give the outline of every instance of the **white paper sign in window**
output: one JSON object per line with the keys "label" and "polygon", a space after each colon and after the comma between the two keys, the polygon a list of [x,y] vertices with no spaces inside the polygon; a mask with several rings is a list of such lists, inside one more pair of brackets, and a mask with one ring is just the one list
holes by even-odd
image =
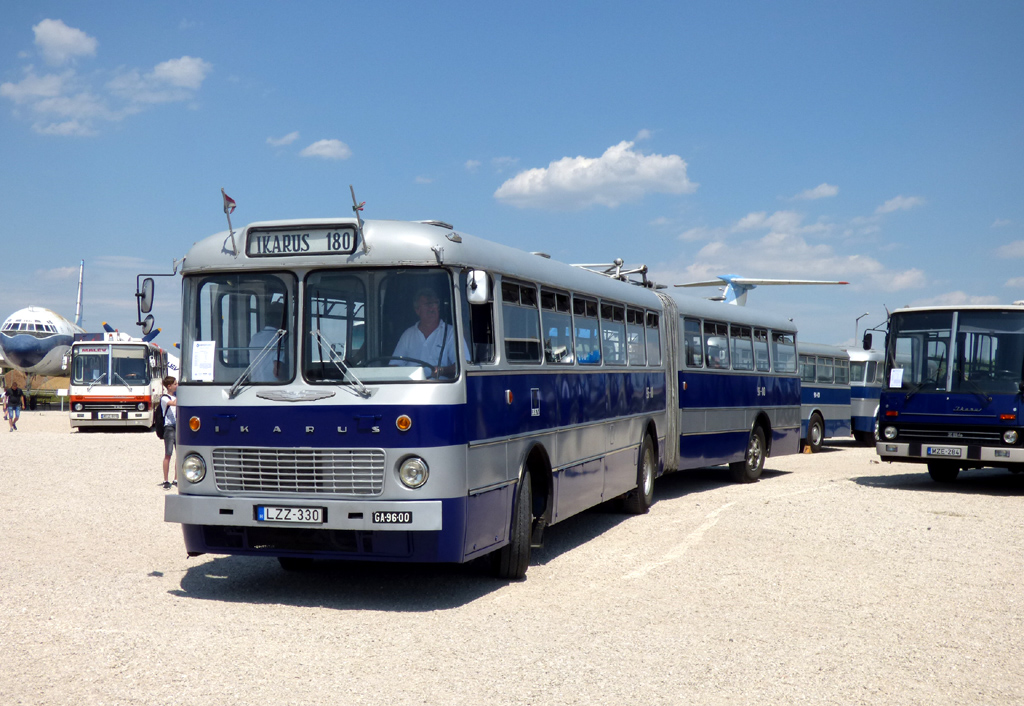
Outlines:
{"label": "white paper sign in window", "polygon": [[191,380],[195,382],[212,382],[214,379],[214,366],[216,341],[193,341],[192,359]]}
{"label": "white paper sign in window", "polygon": [[895,368],[890,371],[890,375],[889,388],[902,388],[904,370],[901,368]]}

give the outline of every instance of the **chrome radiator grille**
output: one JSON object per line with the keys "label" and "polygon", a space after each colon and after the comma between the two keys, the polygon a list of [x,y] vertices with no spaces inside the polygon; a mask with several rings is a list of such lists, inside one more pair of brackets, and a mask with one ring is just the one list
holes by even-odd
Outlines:
{"label": "chrome radiator grille", "polygon": [[289,449],[219,448],[213,450],[213,471],[218,490],[227,491],[315,494],[337,494],[367,496],[379,495],[383,489],[385,454],[382,449]]}

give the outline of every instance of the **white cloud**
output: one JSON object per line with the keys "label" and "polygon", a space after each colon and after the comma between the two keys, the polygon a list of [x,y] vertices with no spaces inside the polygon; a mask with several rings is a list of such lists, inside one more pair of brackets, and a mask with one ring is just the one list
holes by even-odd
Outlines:
{"label": "white cloud", "polygon": [[1007,280],[1004,286],[1014,288],[1020,288],[1024,287],[1024,277],[1018,277]]}
{"label": "white cloud", "polygon": [[692,193],[699,186],[688,179],[686,162],[677,155],[647,155],[633,150],[634,142],[624,141],[608,148],[600,158],[567,157],[551,162],[548,167],[531,169],[520,173],[503,183],[495,193],[495,198],[521,208],[546,208],[562,210],[576,210],[598,205],[614,208],[623,203],[640,200],[648,193]]}
{"label": "white cloud", "polygon": [[1024,258],[1024,240],[1017,240],[1002,246],[997,249],[996,252],[1000,257],[1007,258]]}
{"label": "white cloud", "polygon": [[77,278],[79,271],[79,266],[71,266],[67,267],[61,267],[43,270],[36,270],[35,275],[38,279],[49,280],[67,280],[73,278]]}
{"label": "white cloud", "polygon": [[[119,121],[159,104],[192,100],[213,68],[209,62],[197,57],[183,56],[156,64],[150,72],[124,66],[112,71],[100,69],[79,76],[72,67],[59,72],[39,75],[31,63],[23,67],[24,76],[21,81],[0,83],[0,97],[10,100],[15,105],[14,116],[31,121],[31,129],[39,134],[61,136],[83,136],[96,135],[101,121]],[[95,55],[98,42],[80,30],[68,27],[59,20],[44,20],[34,27],[36,42],[49,64],[67,64],[78,57]]]}
{"label": "white cloud", "polygon": [[137,70],[124,72],[108,82],[107,87],[112,93],[134,105],[151,105],[164,103],[185,101],[192,98],[212,69],[212,65],[205,61],[194,57],[184,56],[178,59],[169,60],[156,65],[150,73],[142,74]]}
{"label": "white cloud", "polygon": [[924,204],[925,200],[920,197],[906,197],[898,195],[877,208],[875,214],[882,214],[891,213],[900,210],[908,210]]}
{"label": "white cloud", "polygon": [[803,200],[814,200],[822,198],[833,197],[837,195],[839,191],[838,187],[827,183],[823,183],[812,189],[806,190],[795,196],[794,199]]}
{"label": "white cloud", "polygon": [[1008,219],[1003,219],[997,218],[991,225],[992,228],[999,228],[1006,227],[1012,225],[1012,221]]}
{"label": "white cloud", "polygon": [[325,139],[312,143],[301,151],[300,155],[306,157],[316,157],[324,159],[337,160],[343,160],[351,157],[352,153],[348,145],[341,141],[336,139]]}
{"label": "white cloud", "polygon": [[481,166],[481,162],[477,160],[467,160],[464,165],[466,170],[470,172],[476,172],[479,168]]}
{"label": "white cloud", "polygon": [[504,156],[502,157],[498,157],[492,158],[491,163],[497,173],[501,173],[507,170],[515,168],[519,161],[518,158]]}
{"label": "white cloud", "polygon": [[289,145],[299,138],[300,135],[298,131],[294,131],[280,138],[267,137],[266,143],[276,147]]}
{"label": "white cloud", "polygon": [[647,129],[641,129],[634,138],[634,142],[637,142],[650,139],[652,136],[652,132]]}
{"label": "white cloud", "polygon": [[955,291],[946,293],[933,297],[916,300],[910,306],[948,306],[979,305],[998,304],[1002,302],[997,296],[969,295],[962,291]]}
{"label": "white cloud", "polygon": [[794,232],[806,232],[812,230],[820,230],[818,226],[802,226],[803,216],[795,211],[777,211],[769,216],[766,212],[753,212],[739,220],[732,229],[736,232],[741,232],[750,230],[767,229],[771,231]]}
{"label": "white cloud", "polygon": [[432,178],[424,176],[419,176],[415,177],[415,184],[430,184],[434,181]]}
{"label": "white cloud", "polygon": [[64,122],[47,124],[39,123],[33,124],[32,128],[34,132],[44,135],[71,136],[93,136],[97,134],[95,130],[81,123],[77,120],[70,120]]}
{"label": "white cloud", "polygon": [[39,47],[46,62],[52,65],[61,65],[80,56],[95,56],[98,41],[79,29],[68,27],[62,20],[45,19],[33,27],[35,38],[35,44]]}

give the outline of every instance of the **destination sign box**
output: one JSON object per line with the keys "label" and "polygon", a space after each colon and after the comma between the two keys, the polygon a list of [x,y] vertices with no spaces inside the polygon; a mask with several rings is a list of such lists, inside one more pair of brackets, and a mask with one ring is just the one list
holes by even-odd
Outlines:
{"label": "destination sign box", "polygon": [[316,255],[347,255],[355,251],[357,236],[355,228],[343,227],[335,228],[323,228],[284,230],[250,230],[247,236],[246,252],[249,257],[270,257]]}

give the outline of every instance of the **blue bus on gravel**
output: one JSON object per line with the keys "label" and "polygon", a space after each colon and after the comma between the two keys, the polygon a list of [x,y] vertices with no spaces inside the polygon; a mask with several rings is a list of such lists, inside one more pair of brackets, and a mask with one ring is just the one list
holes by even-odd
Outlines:
{"label": "blue bus on gravel", "polygon": [[883,351],[859,348],[849,348],[850,368],[851,421],[854,437],[861,445],[874,447],[878,438],[878,407],[885,376],[884,360],[885,356]]}
{"label": "blue bus on gravel", "polygon": [[275,556],[286,570],[300,568],[317,558],[461,563],[487,556],[497,577],[522,579],[546,528],[599,503],[615,499],[627,513],[645,513],[652,503],[655,478],[666,472],[725,463],[739,482],[757,481],[766,458],[798,451],[800,411],[795,328],[789,319],[680,295],[653,286],[642,268],[569,265],[461,233],[446,223],[345,219],[255,222],[237,232],[217,234],[195,244],[184,259],[181,381],[178,390],[178,492],[166,497],[165,520],[182,524],[187,553]]}
{"label": "blue bus on gravel", "polygon": [[880,437],[875,448],[883,461],[926,464],[929,473],[936,482],[953,482],[962,470],[991,467],[1004,468],[1019,474],[1024,468],[1024,449],[1020,416],[1024,381],[1024,306],[1016,304],[1005,306],[950,306],[900,309],[890,313],[886,343],[885,384],[881,394],[879,417]]}
{"label": "blue bus on gravel", "polygon": [[812,453],[820,452],[825,439],[851,436],[851,408],[850,357],[846,350],[835,346],[800,341],[799,346],[799,365],[801,384],[801,443],[809,448]]}

